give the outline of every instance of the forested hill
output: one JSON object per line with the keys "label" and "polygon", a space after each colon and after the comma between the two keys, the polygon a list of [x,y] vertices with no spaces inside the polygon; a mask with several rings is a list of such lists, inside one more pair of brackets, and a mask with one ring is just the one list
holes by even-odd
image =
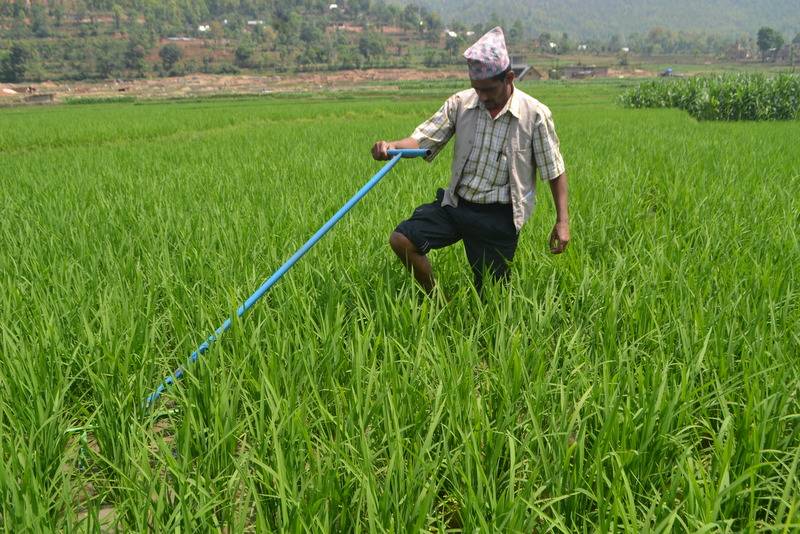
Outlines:
{"label": "forested hill", "polygon": [[[573,36],[602,38],[615,34],[643,33],[654,27],[663,27],[675,31],[683,30],[725,35],[754,34],[761,26],[769,26],[786,34],[795,35],[800,29],[800,0],[527,0],[415,0],[413,1],[441,14],[446,22],[458,21],[469,24],[487,21],[494,11],[496,20],[510,26],[518,18],[532,36],[544,32],[567,32]],[[402,5],[410,3],[410,0],[391,0]]]}
{"label": "forested hill", "polygon": [[748,58],[757,56],[755,34],[766,25],[771,39],[760,39],[761,59],[769,59],[765,51],[781,49],[784,43],[800,44],[800,0],[709,0],[716,8],[697,7],[694,0],[673,0],[676,7],[655,6],[657,0],[643,0],[638,4],[616,4],[608,0],[500,0],[478,4],[477,0],[321,0],[0,0],[0,82],[40,81],[50,79],[98,79],[180,75],[185,73],[232,74],[244,71],[332,70],[375,67],[442,66],[462,63],[461,53],[475,35],[498,23],[506,27],[510,44],[520,50],[570,53],[582,40],[590,53],[617,53],[624,43],[635,54],[726,54],[732,49]]}
{"label": "forested hill", "polygon": [[0,82],[38,81],[45,79],[70,79],[136,77],[154,75],[177,75],[193,72],[216,74],[234,74],[243,69],[259,71],[328,70],[374,67],[403,67],[423,63],[427,66],[439,66],[459,61],[458,49],[463,43],[455,40],[447,51],[442,46],[444,25],[439,15],[417,5],[388,5],[382,1],[362,0],[121,0],[0,0]]}

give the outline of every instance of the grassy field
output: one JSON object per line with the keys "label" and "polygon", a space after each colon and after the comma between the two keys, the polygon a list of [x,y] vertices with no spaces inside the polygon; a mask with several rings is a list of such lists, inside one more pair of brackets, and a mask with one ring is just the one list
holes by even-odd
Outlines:
{"label": "grassy field", "polygon": [[11,531],[118,529],[132,531],[339,531],[670,532],[797,531],[800,527],[800,220],[800,123],[699,123],[679,110],[626,110],[614,104],[621,87],[605,84],[530,84],[522,87],[552,107],[570,176],[573,242],[565,256],[549,256],[545,241],[555,219],[548,188],[540,185],[538,212],[522,233],[510,288],[490,286],[483,301],[476,296],[461,246],[431,254],[449,303],[424,299],[393,257],[386,240],[396,224],[447,182],[449,151],[431,164],[405,160],[318,245],[146,415],[142,399],[381,166],[367,155],[373,140],[405,136],[459,85],[408,85],[407,94],[143,103],[0,109],[0,498],[0,529]]}

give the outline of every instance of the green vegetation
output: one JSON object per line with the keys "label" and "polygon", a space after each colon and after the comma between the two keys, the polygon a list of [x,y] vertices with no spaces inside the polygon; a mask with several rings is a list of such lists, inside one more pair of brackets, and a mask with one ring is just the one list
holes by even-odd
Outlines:
{"label": "green vegetation", "polygon": [[[636,2],[622,2],[611,0],[598,0],[591,2],[580,0],[540,0],[536,2],[521,2],[514,0],[495,0],[489,5],[478,0],[426,0],[425,5],[442,14],[448,23],[455,19],[468,23],[483,22],[490,12],[490,17],[500,22],[520,20],[523,25],[537,33],[544,31],[580,35],[586,38],[607,38],[610,34],[629,35],[650,28],[669,28],[677,33],[706,32],[716,35],[752,35],[763,25],[769,25],[784,33],[797,32],[800,25],[800,16],[796,4],[766,0],[739,1],[735,0],[708,0],[700,3],[690,0],[675,0],[668,3],[656,0],[644,0]],[[412,0],[395,0],[400,4],[410,4]]]}
{"label": "green vegetation", "polygon": [[781,49],[784,43],[784,38],[780,33],[769,27],[763,27],[759,29],[757,36],[757,44],[763,58],[765,59],[770,56],[774,56],[777,51]]}
{"label": "green vegetation", "polygon": [[[605,21],[613,9],[589,15],[594,6],[530,4],[515,2],[489,14],[481,3],[479,19],[471,6],[443,4],[440,12],[413,3],[401,6],[381,1],[348,1],[335,4],[320,1],[248,0],[232,3],[213,0],[107,0],[52,2],[0,2],[0,82],[176,76],[189,73],[230,74],[241,72],[282,72],[399,67],[440,67],[462,63],[461,53],[479,34],[498,24],[504,27],[512,53],[538,65],[561,60],[585,64],[641,65],[666,54],[668,62],[735,62],[739,65],[762,60],[790,67],[800,58],[800,40],[787,38],[798,33],[789,16],[781,18],[781,25],[734,32],[708,24],[689,30],[670,18],[639,19],[636,13],[640,7],[653,14],[647,6],[623,6],[625,12],[611,17],[615,20],[633,19],[624,31]],[[695,3],[694,23],[711,13],[717,20],[724,10]],[[562,12],[599,28],[574,30],[574,23],[561,17]],[[777,9],[747,19],[771,24]],[[528,9],[525,16],[511,17],[518,9]],[[165,49],[170,51],[171,60],[162,58]],[[673,8],[670,12],[689,13]]]}
{"label": "green vegetation", "polygon": [[[332,9],[331,3],[318,1],[253,0],[231,3],[211,0],[165,1],[120,0],[114,1],[28,3],[21,0],[0,3],[0,62],[8,60],[5,50],[20,46],[26,55],[11,58],[22,68],[0,68],[0,82],[40,81],[47,79],[81,79],[183,74],[193,72],[213,73],[234,73],[241,69],[260,71],[327,70],[369,67],[398,67],[421,63],[432,51],[443,49],[443,25],[439,16],[424,7],[410,5],[403,8],[365,1],[342,2]],[[439,57],[438,65],[450,64],[455,58]]]}
{"label": "green vegetation", "polygon": [[432,163],[404,161],[222,339],[148,417],[141,414],[142,401],[215,327],[381,166],[367,156],[375,138],[405,136],[449,94],[451,86],[416,86],[413,97],[271,98],[0,109],[0,248],[0,529],[19,531],[67,531],[104,522],[123,531],[430,531],[572,532],[795,531],[800,527],[800,270],[800,154],[796,148],[800,123],[697,123],[679,110],[629,110],[616,106],[617,84],[547,84],[523,87],[552,107],[571,177],[573,243],[565,256],[550,256],[545,241],[555,216],[544,184],[535,217],[523,231],[510,288],[490,287],[483,303],[473,292],[462,251],[455,248],[431,256],[451,302],[423,299],[386,244],[390,230],[448,179],[449,154]]}
{"label": "green vegetation", "polygon": [[664,81],[649,81],[625,92],[620,99],[624,106],[636,108],[677,108],[685,110],[699,120],[789,120],[798,118],[800,111],[800,76],[785,74],[769,77],[762,74],[737,74]]}
{"label": "green vegetation", "polygon": [[182,52],[180,48],[173,44],[168,44],[160,49],[159,56],[161,59],[164,70],[171,71],[174,66],[182,57]]}

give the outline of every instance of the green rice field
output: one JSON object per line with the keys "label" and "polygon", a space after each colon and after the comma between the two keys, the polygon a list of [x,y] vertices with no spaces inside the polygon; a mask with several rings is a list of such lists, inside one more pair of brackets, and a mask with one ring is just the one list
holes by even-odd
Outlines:
{"label": "green rice field", "polygon": [[152,408],[143,411],[144,399],[382,165],[368,155],[374,140],[404,137],[463,84],[409,84],[394,92],[56,106],[0,109],[0,529],[7,532],[77,531],[178,532],[798,532],[800,519],[800,122],[698,122],[679,109],[630,110],[615,103],[624,88],[615,83],[539,83],[520,86],[551,107],[569,172],[572,241],[565,255],[550,256],[546,241],[556,217],[548,186],[540,184],[536,214],[523,230],[509,286],[490,286],[478,297],[461,245],[430,254],[445,298],[424,298],[387,246],[390,231],[448,181],[450,150],[433,162],[404,160],[313,249]]}

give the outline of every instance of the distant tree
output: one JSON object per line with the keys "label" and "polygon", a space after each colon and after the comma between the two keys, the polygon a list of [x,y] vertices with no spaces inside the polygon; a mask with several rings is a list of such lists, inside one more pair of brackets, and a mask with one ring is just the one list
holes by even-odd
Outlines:
{"label": "distant tree", "polygon": [[561,53],[567,53],[571,51],[574,47],[573,43],[570,39],[568,33],[563,32],[561,38],[558,43],[558,51],[561,55]]}
{"label": "distant tree", "polygon": [[286,11],[281,17],[276,16],[273,20],[273,26],[277,35],[277,44],[280,46],[291,48],[297,44],[299,38],[300,30],[302,23],[302,19],[297,13],[290,11]]}
{"label": "distant tree", "polygon": [[215,20],[210,23],[210,33],[216,42],[221,42],[224,37],[224,27],[220,22]]}
{"label": "distant tree", "polygon": [[270,26],[262,26],[258,25],[253,32],[253,38],[256,43],[268,45],[273,45],[277,38],[277,35],[274,29]]}
{"label": "distant tree", "polygon": [[385,2],[381,1],[374,6],[372,11],[377,23],[382,32],[384,27],[393,24],[396,18],[396,6],[388,6]]}
{"label": "distant tree", "polygon": [[353,11],[355,15],[364,14],[369,12],[370,6],[370,0],[350,0],[348,3],[348,7]]}
{"label": "distant tree", "polygon": [[213,65],[214,60],[213,56],[205,55],[202,60],[203,65],[201,69],[202,73],[211,73]]}
{"label": "distant tree", "polygon": [[238,67],[246,67],[250,66],[250,63],[253,56],[254,51],[252,47],[249,43],[243,43],[237,47],[234,53],[235,63]]}
{"label": "distant tree", "polygon": [[124,59],[124,64],[126,68],[137,72],[141,76],[144,74],[145,64],[144,60],[147,52],[145,47],[139,40],[132,38],[128,43],[123,57]]}
{"label": "distant tree", "polygon": [[307,45],[318,45],[323,41],[324,35],[323,29],[318,25],[310,21],[307,21],[302,24],[299,35],[300,40]]}
{"label": "distant tree", "polygon": [[629,45],[631,49],[644,54],[648,54],[652,53],[652,49],[646,39],[643,35],[637,32],[634,32],[628,35],[626,40]]}
{"label": "distant tree", "polygon": [[648,32],[645,46],[646,52],[654,54],[665,53],[671,53],[675,51],[676,45],[676,39],[673,33],[668,29],[661,27],[654,27]]}
{"label": "distant tree", "polygon": [[0,66],[0,77],[7,82],[19,82],[24,81],[26,73],[30,67],[33,59],[33,54],[30,49],[19,43],[17,43],[11,46],[9,53]]}
{"label": "distant tree", "polygon": [[466,42],[462,34],[463,33],[456,33],[457,37],[452,37],[448,35],[445,42],[445,50],[448,52],[450,61],[451,63],[460,56],[462,50],[466,48]]}
{"label": "distant tree", "polygon": [[497,11],[492,11],[489,16],[487,23],[487,28],[491,29],[497,26],[499,26],[505,30],[506,27],[504,19],[498,15]]}
{"label": "distant tree", "polygon": [[45,37],[49,36],[49,25],[48,16],[45,7],[41,4],[36,3],[31,6],[31,30],[36,37]]}
{"label": "distant tree", "polygon": [[520,19],[516,19],[516,20],[509,31],[508,36],[509,43],[517,45],[521,43],[523,39],[524,35],[524,28],[522,23]]}
{"label": "distant tree", "polygon": [[429,50],[425,55],[423,59],[423,64],[427,67],[432,68],[439,67],[448,63],[448,56],[446,53],[439,50]]}
{"label": "distant tree", "polygon": [[454,32],[460,35],[466,32],[467,28],[464,23],[460,22],[462,21],[455,20],[449,24],[449,28]]}
{"label": "distant tree", "polygon": [[421,20],[418,7],[410,4],[405,7],[402,13],[400,21],[401,27],[407,30],[415,30],[419,27]]}
{"label": "distant tree", "polygon": [[79,0],[75,2],[73,9],[74,11],[74,17],[75,21],[79,24],[83,22],[87,18],[88,14],[88,9],[86,5],[82,0]]}
{"label": "distant tree", "polygon": [[24,19],[26,15],[26,4],[24,0],[15,0],[13,3],[13,17],[16,19]]}
{"label": "distant tree", "polygon": [[551,33],[547,32],[542,32],[537,39],[535,44],[537,44],[540,49],[545,52],[556,52],[551,45],[552,43],[557,45],[557,39]]}
{"label": "distant tree", "polygon": [[171,43],[164,46],[160,49],[159,54],[164,70],[169,71],[173,68],[178,61],[182,58],[183,54],[181,50],[177,45]]}
{"label": "distant tree", "polygon": [[308,46],[297,56],[297,62],[301,65],[323,64],[330,62],[330,55],[329,48],[317,46]]}
{"label": "distant tree", "polygon": [[372,32],[365,32],[359,40],[358,45],[358,49],[365,59],[370,61],[384,55],[385,51],[385,43],[383,39],[380,35]]}
{"label": "distant tree", "polygon": [[608,51],[615,53],[619,51],[622,47],[621,42],[621,37],[617,34],[613,34],[609,40],[607,47]]}
{"label": "distant tree", "polygon": [[98,45],[95,55],[96,59],[96,66],[98,75],[103,78],[110,78],[119,73],[124,64],[124,61],[119,52],[118,48],[114,46],[115,42],[103,42]]}
{"label": "distant tree", "polygon": [[118,4],[114,4],[112,8],[113,15],[115,28],[116,31],[120,31],[122,29],[122,25],[125,17],[125,12],[123,8]]}
{"label": "distant tree", "polygon": [[793,39],[792,42],[795,45],[800,45],[800,32],[798,32]]}
{"label": "distant tree", "polygon": [[228,23],[225,27],[225,35],[235,39],[242,32],[246,25],[245,19],[239,14],[235,13],[228,18]]}
{"label": "distant tree", "polygon": [[426,31],[430,32],[436,35],[438,40],[438,34],[444,29],[444,25],[442,20],[440,16],[436,13],[432,12],[426,12],[424,19],[425,27]]}
{"label": "distant tree", "polygon": [[65,8],[61,2],[51,5],[50,11],[55,23],[55,27],[61,27],[63,23],[65,15]]}
{"label": "distant tree", "polygon": [[771,52],[779,50],[784,45],[784,39],[782,35],[771,27],[761,27],[757,34],[757,44],[762,56],[762,61],[765,61],[770,56],[774,57],[775,54]]}

